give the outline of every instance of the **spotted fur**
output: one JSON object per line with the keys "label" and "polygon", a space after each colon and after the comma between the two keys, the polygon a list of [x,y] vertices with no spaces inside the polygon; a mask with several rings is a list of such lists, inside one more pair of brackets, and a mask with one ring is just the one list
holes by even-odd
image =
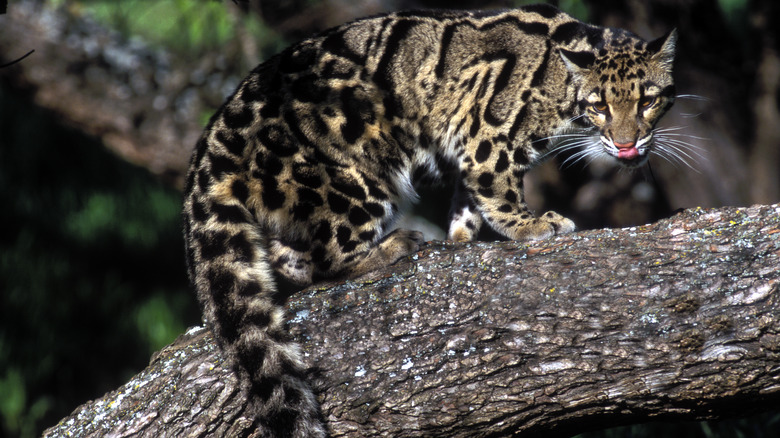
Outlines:
{"label": "spotted fur", "polygon": [[209,123],[194,152],[186,184],[184,212],[188,268],[207,321],[255,395],[261,436],[325,436],[315,398],[307,385],[300,350],[285,332],[282,306],[289,291],[326,277],[358,275],[395,261],[417,250],[422,240],[419,232],[399,230],[388,233],[401,208],[415,198],[417,185],[444,179],[457,185],[449,236],[456,241],[472,240],[483,223],[511,239],[540,239],[574,230],[573,222],[552,211],[535,218],[524,201],[522,175],[568,135],[599,136],[605,152],[630,167],[643,163],[652,148],[653,126],[674,100],[671,72],[675,33],[649,43],[626,31],[586,25],[548,5],[497,12],[460,12],[436,11],[397,13],[355,21],[296,44],[254,69]]}

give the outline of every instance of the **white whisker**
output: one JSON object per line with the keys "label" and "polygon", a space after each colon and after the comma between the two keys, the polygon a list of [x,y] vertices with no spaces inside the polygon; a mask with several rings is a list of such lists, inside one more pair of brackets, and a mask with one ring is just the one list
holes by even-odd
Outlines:
{"label": "white whisker", "polygon": [[538,142],[548,140],[555,140],[569,138],[578,138],[582,137],[582,133],[572,133],[570,134],[558,134],[547,137],[541,138],[534,141],[535,143]]}
{"label": "white whisker", "polygon": [[664,154],[660,153],[653,154],[674,166],[676,168],[678,168],[678,164],[677,161],[671,159]]}
{"label": "white whisker", "polygon": [[578,119],[585,117],[586,113],[585,115],[584,113],[577,116],[575,116],[567,120],[567,123],[571,123],[577,120]]}
{"label": "white whisker", "polygon": [[[567,131],[537,140],[535,141],[549,141],[550,147],[540,159],[546,159],[552,156],[557,156],[562,153],[578,149],[583,149],[584,151],[576,152],[573,157],[567,158],[567,162],[573,160],[578,161],[582,158],[582,154],[586,155],[592,153],[587,151],[593,147],[594,135],[598,131],[594,128],[586,128]],[[577,116],[570,120],[574,120],[583,116]]]}
{"label": "white whisker", "polygon": [[678,157],[673,154],[666,153],[665,151],[660,151],[654,155],[663,159],[675,167],[675,168],[679,169],[679,165],[682,164],[689,168],[689,165]]}
{"label": "white whisker", "polygon": [[676,148],[672,145],[668,144],[659,144],[661,150],[677,158],[681,161],[687,163],[687,159],[695,161],[694,157],[686,152],[680,148]]}
{"label": "white whisker", "polygon": [[656,140],[656,155],[670,163],[676,167],[679,164],[683,165],[700,174],[699,169],[696,169],[692,163],[696,163],[700,159],[707,159],[698,148],[679,140],[671,139],[665,139],[660,136]]}
{"label": "white whisker", "polygon": [[708,102],[712,100],[711,99],[704,96],[691,94],[683,94],[679,95],[676,95],[675,98],[678,99],[688,99],[700,101],[704,101]]}
{"label": "white whisker", "polygon": [[660,135],[664,137],[664,138],[669,137],[682,137],[691,139],[696,140],[705,141],[709,141],[709,139],[704,137],[701,137],[689,134],[673,133],[661,133]]}
{"label": "white whisker", "polygon": [[655,132],[663,132],[676,131],[689,128],[686,126],[671,126],[673,127],[669,127],[657,128],[653,131]]}
{"label": "white whisker", "polygon": [[566,158],[561,164],[562,167],[570,167],[586,159],[586,165],[591,164],[596,159],[600,157],[602,153],[602,149],[600,141],[591,136],[580,141],[575,145],[566,149],[573,149],[575,146],[583,148],[581,150]]}
{"label": "white whisker", "polygon": [[666,144],[672,145],[686,150],[690,152],[698,155],[703,159],[706,152],[706,149],[700,146],[692,144],[687,141],[679,139],[673,138],[666,138],[662,136],[656,137],[656,142],[660,142]]}
{"label": "white whisker", "polygon": [[589,138],[587,139],[580,139],[562,144],[556,145],[558,146],[549,152],[555,155],[559,155],[560,153],[576,149],[587,147],[592,144],[593,140]]}
{"label": "white whisker", "polygon": [[692,144],[678,139],[670,138],[659,138],[662,142],[674,145],[686,150],[690,151],[690,152],[700,156],[701,158],[705,158],[703,154],[705,149],[697,145]]}
{"label": "white whisker", "polygon": [[[675,167],[684,166],[698,173],[701,173],[695,166],[700,160],[707,160],[706,153],[706,149],[698,145],[691,143],[691,141],[707,141],[708,139],[685,133],[680,131],[688,127],[682,126],[672,126],[674,127],[657,128],[653,131],[654,137],[654,154]],[[698,98],[700,96],[685,95],[683,97]]]}
{"label": "white whisker", "polygon": [[[711,99],[703,96],[690,94],[684,94],[675,96],[676,99],[687,99],[702,102],[711,102]],[[703,110],[695,113],[679,113],[684,118],[692,118],[697,117],[704,113]]]}

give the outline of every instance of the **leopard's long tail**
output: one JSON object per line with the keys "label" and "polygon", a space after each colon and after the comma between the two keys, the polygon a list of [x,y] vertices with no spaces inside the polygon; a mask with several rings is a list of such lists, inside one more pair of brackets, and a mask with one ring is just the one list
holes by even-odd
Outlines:
{"label": "leopard's long tail", "polygon": [[240,162],[238,158],[208,147],[210,132],[207,128],[194,154],[186,184],[183,213],[186,254],[189,277],[197,292],[204,314],[223,350],[234,363],[241,379],[250,385],[256,415],[256,426],[262,429],[259,436],[278,437],[324,437],[326,433],[319,414],[318,404],[305,378],[305,369],[299,348],[284,330],[282,301],[275,298],[277,287],[269,264],[264,232],[244,204],[246,189],[240,178]]}

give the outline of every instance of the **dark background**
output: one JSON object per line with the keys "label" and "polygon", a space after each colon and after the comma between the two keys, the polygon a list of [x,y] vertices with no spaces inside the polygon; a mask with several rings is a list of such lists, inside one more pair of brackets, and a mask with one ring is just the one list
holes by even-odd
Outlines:
{"label": "dark background", "polygon": [[[299,0],[245,3],[243,11],[229,1],[116,0],[48,1],[11,1],[6,15],[0,16],[0,64],[7,64],[35,48],[35,53],[18,63],[0,69],[0,387],[0,435],[33,437],[84,402],[116,387],[145,366],[151,354],[201,319],[185,277],[179,216],[181,183],[190,151],[205,121],[251,67],[301,37],[357,17],[393,10],[427,7],[470,8],[513,7],[527,2]],[[667,217],[680,208],[780,202],[780,63],[777,21],[780,2],[737,0],[569,1],[550,2],[591,23],[628,28],[649,40],[677,27],[680,35],[675,74],[680,98],[661,125],[680,128],[682,161],[652,158],[651,167],[629,173],[604,164],[562,166],[565,156],[549,162],[528,176],[529,202],[539,211],[554,209],[570,217],[582,228],[632,226]],[[616,428],[586,436],[780,437],[780,414],[775,406],[753,418],[705,423],[655,424]],[[435,189],[424,191],[419,213],[437,223],[447,214],[446,198]]]}

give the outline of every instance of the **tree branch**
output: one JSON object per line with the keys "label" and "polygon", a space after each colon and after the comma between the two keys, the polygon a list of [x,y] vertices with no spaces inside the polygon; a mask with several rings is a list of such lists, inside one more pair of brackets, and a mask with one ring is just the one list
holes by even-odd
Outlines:
{"label": "tree branch", "polygon": [[132,44],[88,18],[68,15],[65,10],[29,1],[19,1],[0,20],[0,64],[7,63],[34,49],[33,55],[0,71],[0,80],[7,80],[15,87],[29,91],[37,105],[50,111],[64,122],[100,139],[109,149],[130,162],[141,165],[170,182],[181,185],[191,151],[203,129],[197,121],[203,110],[213,111],[194,89],[207,89],[209,84],[194,85],[186,72],[199,69],[197,64],[176,70],[171,68],[171,57],[138,43]]}
{"label": "tree branch", "polygon": [[[315,286],[293,296],[288,306],[291,330],[301,342],[309,362],[317,367],[311,375],[333,436],[537,436],[541,433],[562,435],[610,424],[638,422],[656,418],[704,419],[759,409],[780,399],[780,204],[747,208],[693,209],[654,224],[633,228],[586,231],[525,245],[517,242],[459,244],[434,242],[406,261],[351,281]],[[45,436],[168,436],[210,434],[237,436],[250,433],[244,393],[206,328],[193,329],[153,357],[150,366],[123,387],[81,407],[48,432]]]}

